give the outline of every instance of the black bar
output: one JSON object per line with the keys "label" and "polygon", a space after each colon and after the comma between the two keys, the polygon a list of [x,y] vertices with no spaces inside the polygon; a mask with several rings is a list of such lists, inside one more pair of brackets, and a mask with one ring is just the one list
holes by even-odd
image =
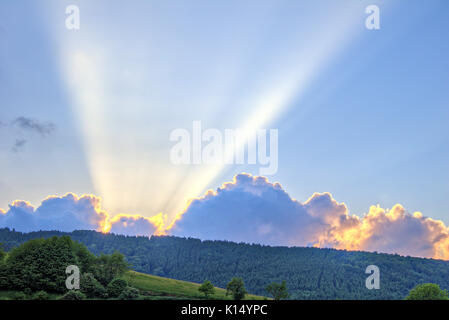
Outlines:
{"label": "black bar", "polygon": [[[444,313],[449,307],[449,301],[298,301],[191,301],[187,300],[167,301],[125,301],[107,300],[105,301],[0,301],[0,308],[5,316],[9,310],[15,317],[22,315],[42,315],[59,318],[68,316],[82,319],[96,317],[103,319],[120,317],[125,320],[150,319],[190,320],[195,319],[199,320],[206,319],[229,319],[233,320],[248,319],[260,320],[283,319],[318,319],[330,313],[332,317],[341,317],[359,319],[377,317],[381,320],[386,317],[416,315],[423,311],[430,315],[435,314],[440,308]],[[214,308],[213,316],[208,310]],[[186,310],[190,310],[188,314],[184,314]],[[201,310],[202,314],[198,314]]]}

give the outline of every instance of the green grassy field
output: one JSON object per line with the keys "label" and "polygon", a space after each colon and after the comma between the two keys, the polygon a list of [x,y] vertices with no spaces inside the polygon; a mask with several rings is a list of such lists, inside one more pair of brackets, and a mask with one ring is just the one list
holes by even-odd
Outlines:
{"label": "green grassy field", "polygon": [[[130,271],[123,277],[128,281],[129,285],[141,290],[141,294],[152,296],[156,299],[204,299],[204,295],[198,291],[200,284],[189,282],[160,277],[157,276]],[[231,299],[231,297],[226,295],[226,290],[221,288],[215,288],[215,294],[209,297],[211,299],[220,300]],[[245,300],[260,300],[267,299],[266,297],[251,295],[247,295]]]}

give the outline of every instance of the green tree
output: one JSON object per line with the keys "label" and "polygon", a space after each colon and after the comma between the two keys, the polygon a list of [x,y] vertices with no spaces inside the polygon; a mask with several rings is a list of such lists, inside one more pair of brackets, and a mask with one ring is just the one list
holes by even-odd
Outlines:
{"label": "green tree", "polygon": [[11,250],[4,259],[0,259],[0,288],[12,290],[29,290],[35,292],[41,290],[54,293],[64,293],[66,289],[65,282],[67,278],[66,269],[69,265],[77,265],[84,276],[81,277],[81,291],[90,298],[99,297],[104,297],[106,292],[105,286],[114,278],[122,275],[129,267],[123,255],[117,252],[110,255],[103,255],[97,258],[83,245],[74,241],[68,236],[55,236],[50,238],[30,240]]}
{"label": "green tree", "polygon": [[9,287],[8,285],[9,283],[8,278],[8,273],[6,269],[6,264],[5,260],[6,254],[3,250],[3,246],[0,242],[0,289],[5,289]]}
{"label": "green tree", "polygon": [[4,258],[6,254],[4,251],[3,246],[2,242],[1,244],[0,242],[0,264],[2,263]]}
{"label": "green tree", "polygon": [[239,278],[234,277],[227,285],[226,290],[226,295],[232,294],[231,295],[233,296],[234,300],[243,300],[247,292],[245,288],[243,280]]}
{"label": "green tree", "polygon": [[203,293],[207,299],[210,295],[213,295],[215,291],[215,289],[213,285],[209,280],[205,280],[202,285],[198,288],[199,292]]}
{"label": "green tree", "polygon": [[80,283],[80,288],[81,292],[87,296],[89,298],[103,298],[107,296],[107,292],[105,288],[99,283],[91,273],[86,273],[81,276]]}
{"label": "green tree", "polygon": [[266,287],[266,291],[273,296],[274,300],[278,300],[285,299],[289,297],[289,294],[286,285],[286,281],[282,281],[282,283],[281,284],[274,282],[273,282],[269,285]]}
{"label": "green tree", "polygon": [[89,251],[85,245],[74,241],[72,244],[72,249],[74,253],[77,258],[77,264],[79,267],[82,273],[93,273],[95,270],[95,266],[97,262],[97,257]]}
{"label": "green tree", "polygon": [[125,259],[124,255],[116,251],[113,254],[109,255],[102,254],[98,259],[96,263],[95,270],[94,274],[96,279],[97,279],[104,285],[108,285],[113,279],[121,276],[129,269],[129,265]]}
{"label": "green tree", "polygon": [[73,241],[67,236],[62,237],[53,237],[49,239],[39,239],[31,240],[12,250],[9,254],[6,261],[6,270],[11,288],[22,290],[26,288],[32,289],[33,291],[44,290],[52,292],[65,292],[65,281],[67,276],[65,272],[68,265],[77,265],[77,258],[72,250]]}
{"label": "green tree", "polygon": [[429,283],[425,283],[427,284],[422,284],[418,285],[410,291],[409,295],[404,299],[408,300],[447,300],[449,299],[448,294],[446,290],[442,290],[437,284]]}
{"label": "green tree", "polygon": [[119,278],[115,278],[108,284],[107,288],[107,292],[109,297],[116,298],[126,289],[128,285],[127,281]]}

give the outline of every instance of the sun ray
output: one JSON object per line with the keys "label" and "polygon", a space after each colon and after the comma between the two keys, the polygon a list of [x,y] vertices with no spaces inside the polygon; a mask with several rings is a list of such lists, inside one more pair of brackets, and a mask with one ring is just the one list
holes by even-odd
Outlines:
{"label": "sun ray", "polygon": [[[82,132],[95,192],[104,199],[104,204],[109,212],[124,212],[149,216],[161,211],[172,218],[184,208],[187,201],[201,195],[223,172],[225,164],[176,167],[169,162],[170,142],[168,138],[169,132],[175,126],[189,123],[175,113],[169,121],[162,116],[161,109],[178,100],[160,102],[147,92],[146,86],[153,83],[154,88],[160,88],[150,80],[155,61],[120,63],[121,56],[136,57],[133,40],[124,40],[129,46],[121,45],[121,51],[116,51],[114,44],[94,34],[84,36],[70,43],[64,38],[60,38],[61,59],[68,90],[73,99],[73,112],[77,119]],[[224,125],[242,129],[244,135],[237,143],[237,147],[246,143],[251,133],[258,129],[267,129],[286,112],[293,102],[297,104],[315,78],[350,44],[363,29],[363,25],[358,26],[361,6],[335,6],[326,14],[321,14],[322,24],[309,19],[307,28],[313,29],[313,35],[308,35],[302,30],[292,31],[289,39],[299,38],[298,42],[289,44],[287,52],[280,47],[259,73],[265,76],[246,80],[245,85],[249,89],[242,92],[235,87],[239,74],[251,73],[251,70],[241,70],[245,63],[240,60],[220,61],[232,70],[240,71],[227,73],[222,79],[218,78],[210,81],[209,92],[200,89],[190,93],[188,104],[209,105],[206,113],[195,107],[191,113],[201,115],[203,121],[219,127]],[[235,117],[223,124],[219,115],[231,105],[230,109]],[[246,52],[235,56],[247,61],[250,54]],[[233,150],[228,150],[224,157],[228,159],[234,157]],[[183,116],[188,116],[189,112],[183,111]],[[139,43],[138,48],[145,50]]]}

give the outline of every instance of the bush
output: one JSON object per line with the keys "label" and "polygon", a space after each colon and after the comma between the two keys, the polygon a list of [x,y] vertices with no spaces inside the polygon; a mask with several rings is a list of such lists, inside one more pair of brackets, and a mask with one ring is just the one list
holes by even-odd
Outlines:
{"label": "bush", "polygon": [[106,297],[107,293],[106,289],[98,282],[92,274],[88,273],[87,273],[83,275],[82,276],[80,280],[80,288],[81,292],[87,296],[89,298],[102,298]]}
{"label": "bush", "polygon": [[46,293],[48,292],[43,291],[39,291],[37,292],[32,296],[32,300],[49,300],[50,298],[50,296]]}
{"label": "bush", "polygon": [[25,293],[23,292],[17,292],[13,294],[12,297],[13,300],[27,300],[27,297]]}
{"label": "bush", "polygon": [[418,285],[410,291],[409,295],[406,298],[406,300],[448,300],[448,294],[446,290],[442,290],[437,284],[427,283],[426,284],[422,284]]}
{"label": "bush", "polygon": [[86,297],[83,293],[77,290],[70,290],[59,299],[62,300],[84,300]]}
{"label": "bush", "polygon": [[118,299],[121,300],[135,300],[139,298],[139,292],[136,288],[130,287],[126,287],[119,296]]}
{"label": "bush", "polygon": [[107,292],[109,297],[116,298],[120,296],[122,292],[126,289],[128,285],[126,281],[122,279],[118,278],[115,279],[114,279],[108,284],[107,288]]}
{"label": "bush", "polygon": [[213,295],[215,291],[214,287],[210,281],[206,280],[207,281],[204,281],[202,285],[198,288],[199,292],[203,293],[207,299],[210,295]]}
{"label": "bush", "polygon": [[27,296],[31,296],[33,293],[33,291],[29,288],[28,287],[23,290],[23,291]]}

